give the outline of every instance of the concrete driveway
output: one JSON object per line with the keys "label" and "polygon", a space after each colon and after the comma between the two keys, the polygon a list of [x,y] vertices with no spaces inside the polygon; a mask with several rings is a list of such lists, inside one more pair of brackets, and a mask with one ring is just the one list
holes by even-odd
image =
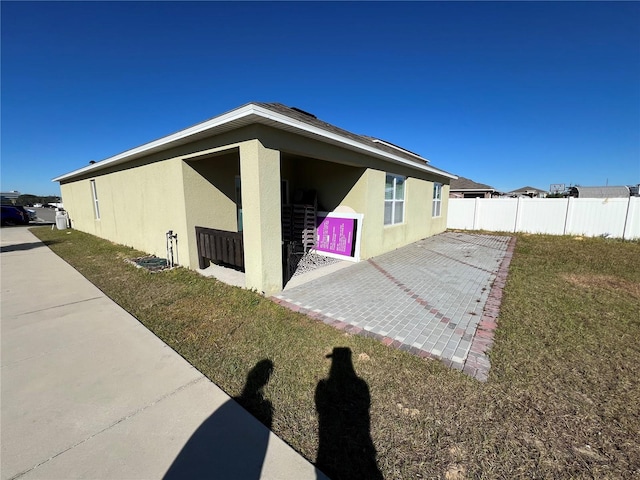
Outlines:
{"label": "concrete driveway", "polygon": [[24,227],[0,229],[1,241],[2,376],[1,391],[1,479],[153,479],[168,478],[309,479],[324,478],[315,468],[256,420],[169,347],[46,247]]}
{"label": "concrete driveway", "polygon": [[447,232],[420,241],[318,278],[302,285],[284,291],[273,298],[276,302],[353,333],[374,337],[387,344],[424,357],[435,358],[480,380],[486,380],[490,366],[487,353],[491,346],[504,285],[515,242],[513,237]]}

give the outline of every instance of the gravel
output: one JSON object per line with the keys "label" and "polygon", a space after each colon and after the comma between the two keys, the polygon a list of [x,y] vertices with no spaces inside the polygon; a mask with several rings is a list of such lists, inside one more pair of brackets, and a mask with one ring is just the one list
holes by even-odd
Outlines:
{"label": "gravel", "polygon": [[296,270],[293,276],[302,275],[300,274],[306,273],[325,266],[340,262],[341,260],[334,258],[328,257],[314,253],[310,251],[303,255],[300,261],[297,266]]}

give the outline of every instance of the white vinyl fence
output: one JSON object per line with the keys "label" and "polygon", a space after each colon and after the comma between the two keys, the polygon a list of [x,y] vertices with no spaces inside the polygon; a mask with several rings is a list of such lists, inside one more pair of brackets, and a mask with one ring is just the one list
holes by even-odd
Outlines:
{"label": "white vinyl fence", "polygon": [[448,214],[447,227],[454,229],[539,233],[561,235],[605,236],[627,239],[640,239],[640,197],[600,199],[594,198],[584,198],[534,199],[522,198],[500,198],[448,199]]}

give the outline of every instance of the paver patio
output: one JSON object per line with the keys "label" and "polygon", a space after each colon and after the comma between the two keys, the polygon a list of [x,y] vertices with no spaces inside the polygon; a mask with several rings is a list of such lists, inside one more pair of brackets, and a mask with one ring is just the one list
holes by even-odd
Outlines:
{"label": "paver patio", "polygon": [[513,237],[447,232],[417,242],[338,271],[283,292],[273,297],[276,302],[350,332],[377,338],[386,344],[426,357],[435,358],[480,380],[486,380],[490,366],[487,352],[491,346],[502,293],[515,241]]}

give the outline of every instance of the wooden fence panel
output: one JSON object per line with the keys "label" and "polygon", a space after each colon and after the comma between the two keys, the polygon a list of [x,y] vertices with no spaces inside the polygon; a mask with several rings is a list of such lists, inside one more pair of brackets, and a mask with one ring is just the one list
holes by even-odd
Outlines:
{"label": "wooden fence panel", "polygon": [[199,266],[203,270],[207,265],[207,260],[217,263],[222,263],[236,267],[244,270],[244,259],[243,236],[242,232],[232,232],[213,229],[202,227],[195,227],[196,231],[196,240],[198,252]]}

